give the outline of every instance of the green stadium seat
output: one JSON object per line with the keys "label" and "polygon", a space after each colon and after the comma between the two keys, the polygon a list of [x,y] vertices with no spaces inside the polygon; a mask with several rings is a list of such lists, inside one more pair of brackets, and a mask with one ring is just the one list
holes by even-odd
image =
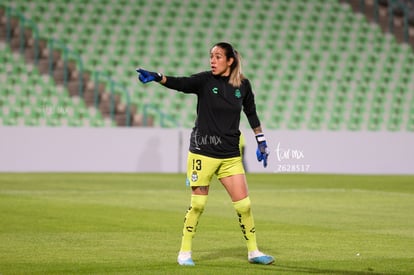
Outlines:
{"label": "green stadium seat", "polygon": [[414,98],[412,98],[411,105],[409,111],[409,115],[407,121],[408,119],[407,124],[407,130],[411,132],[414,132]]}
{"label": "green stadium seat", "polygon": [[31,126],[36,127],[40,126],[38,118],[34,116],[30,115],[26,115],[22,118],[24,118],[24,125],[27,126]]}
{"label": "green stadium seat", "polygon": [[311,115],[310,119],[308,122],[307,127],[311,130],[322,130],[322,126],[324,122],[324,119],[320,112],[316,111],[314,111]]}
{"label": "green stadium seat", "polygon": [[4,126],[17,126],[18,124],[17,119],[15,117],[11,116],[5,116],[2,118],[2,122]]}
{"label": "green stadium seat", "polygon": [[355,131],[360,131],[362,129],[362,125],[363,121],[362,117],[358,115],[352,115],[348,122],[347,127],[348,130]]}

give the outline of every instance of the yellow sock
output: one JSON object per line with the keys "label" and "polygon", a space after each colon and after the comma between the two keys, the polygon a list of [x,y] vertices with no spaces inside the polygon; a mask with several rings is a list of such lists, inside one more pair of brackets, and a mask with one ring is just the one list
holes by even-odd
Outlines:
{"label": "yellow sock", "polygon": [[240,227],[241,227],[243,235],[246,240],[247,247],[249,252],[257,250],[257,244],[256,240],[254,220],[251,209],[251,202],[249,197],[247,197],[237,202],[233,202],[233,205],[236,211],[239,218]]}
{"label": "yellow sock", "polygon": [[185,216],[181,246],[180,252],[192,251],[192,240],[195,234],[197,225],[198,225],[198,220],[204,209],[207,199],[207,195],[191,195],[191,205],[187,211]]}

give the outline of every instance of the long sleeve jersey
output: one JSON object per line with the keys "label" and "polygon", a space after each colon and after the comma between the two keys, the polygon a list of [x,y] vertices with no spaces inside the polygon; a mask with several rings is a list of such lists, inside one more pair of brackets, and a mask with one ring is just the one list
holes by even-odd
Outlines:
{"label": "long sleeve jersey", "polygon": [[230,77],[214,76],[210,71],[206,71],[186,77],[177,77],[167,76],[167,80],[164,86],[185,93],[192,93],[197,95],[197,117],[190,138],[190,146],[189,150],[194,153],[216,158],[227,158],[240,156],[239,143],[240,132],[239,128],[241,111],[243,110],[251,127],[255,128],[261,125],[257,113],[251,85],[248,79],[243,79],[241,87],[235,87],[228,83]]}

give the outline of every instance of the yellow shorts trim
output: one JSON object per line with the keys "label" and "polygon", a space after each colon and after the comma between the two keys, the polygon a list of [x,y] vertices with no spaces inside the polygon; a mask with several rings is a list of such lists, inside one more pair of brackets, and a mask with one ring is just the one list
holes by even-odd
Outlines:
{"label": "yellow shorts trim", "polygon": [[213,175],[217,175],[218,179],[229,176],[240,174],[245,174],[241,156],[237,157],[221,159],[206,156],[189,152],[187,162],[187,182],[189,182],[191,186],[209,186],[212,179]]}

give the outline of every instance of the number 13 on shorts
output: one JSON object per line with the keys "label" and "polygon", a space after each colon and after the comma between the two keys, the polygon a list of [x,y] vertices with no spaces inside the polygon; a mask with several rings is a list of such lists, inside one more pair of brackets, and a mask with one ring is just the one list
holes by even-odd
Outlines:
{"label": "number 13 on shorts", "polygon": [[192,170],[196,170],[199,171],[202,169],[202,163],[201,159],[192,159]]}
{"label": "number 13 on shorts", "polygon": [[210,171],[209,158],[205,156],[196,154],[190,152],[188,156],[187,163],[187,185],[194,186],[208,186],[212,176],[214,174],[214,170]]}
{"label": "number 13 on shorts", "polygon": [[[192,185],[199,180],[199,173],[202,169],[202,160],[200,159],[192,158],[190,163],[190,158],[188,164],[188,166],[192,165],[191,170],[191,175],[187,175],[187,179],[190,179],[191,183],[190,185]],[[186,172],[189,173],[190,173],[190,169]],[[187,186],[189,183],[190,182],[187,182]],[[190,168],[189,166],[188,168]]]}

